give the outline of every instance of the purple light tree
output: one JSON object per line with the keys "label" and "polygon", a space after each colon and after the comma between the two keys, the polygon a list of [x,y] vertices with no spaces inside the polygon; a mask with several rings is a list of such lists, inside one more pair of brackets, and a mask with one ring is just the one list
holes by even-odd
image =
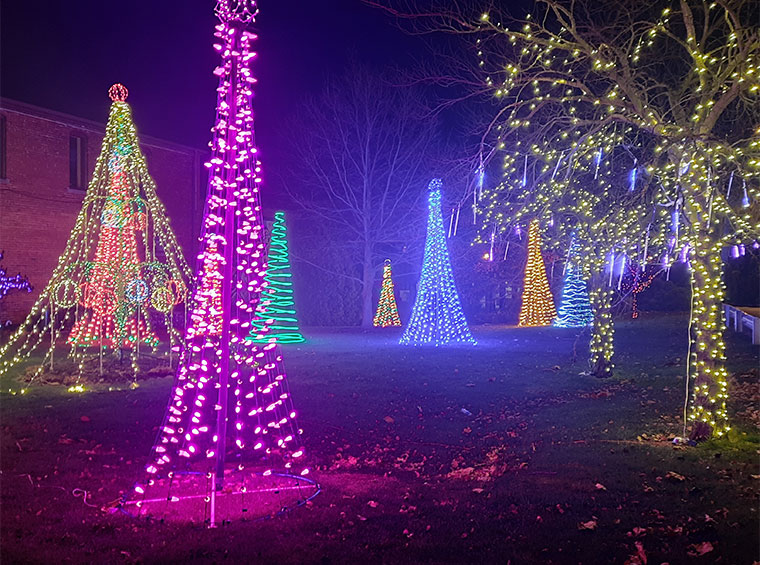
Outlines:
{"label": "purple light tree", "polygon": [[255,144],[252,100],[254,79],[248,66],[254,55],[250,43],[257,37],[246,29],[258,12],[254,1],[221,0],[217,5],[216,48],[223,60],[213,73],[219,77],[217,111],[212,143],[213,156],[208,163],[209,183],[201,239],[196,285],[186,338],[169,404],[147,467],[147,480],[137,485],[135,505],[143,512],[182,519],[195,518],[202,509],[204,520],[212,526],[249,509],[270,514],[301,503],[318,492],[318,487],[307,476],[299,437],[303,431],[297,427],[280,349],[274,343],[261,345],[245,339],[258,303],[266,269],[264,235],[260,203],[261,166]]}

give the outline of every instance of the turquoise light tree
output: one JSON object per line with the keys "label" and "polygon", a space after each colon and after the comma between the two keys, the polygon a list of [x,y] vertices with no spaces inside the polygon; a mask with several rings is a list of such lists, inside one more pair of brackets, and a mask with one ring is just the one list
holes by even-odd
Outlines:
{"label": "turquoise light tree", "polygon": [[409,324],[405,329],[399,343],[403,345],[420,345],[431,344],[437,346],[460,342],[475,345],[476,343],[470,332],[462,309],[454,282],[450,260],[446,244],[441,208],[441,193],[442,181],[434,178],[429,184],[429,211],[426,242],[422,270],[412,314]]}
{"label": "turquoise light tree", "polygon": [[302,343],[304,339],[300,331],[296,314],[291,269],[289,257],[285,216],[284,211],[277,211],[272,229],[268,254],[268,262],[265,280],[267,284],[261,293],[261,297],[248,339],[259,343],[268,342],[273,339],[278,343]]}

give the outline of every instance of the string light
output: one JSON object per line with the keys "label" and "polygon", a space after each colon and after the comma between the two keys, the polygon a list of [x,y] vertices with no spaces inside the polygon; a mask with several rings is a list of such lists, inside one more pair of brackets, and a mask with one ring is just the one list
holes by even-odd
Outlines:
{"label": "string light", "polygon": [[[760,227],[753,212],[760,181],[760,127],[734,119],[757,101],[760,85],[756,32],[742,6],[683,2],[652,17],[648,8],[632,11],[621,28],[607,30],[611,39],[634,32],[631,42],[606,45],[599,36],[583,32],[592,28],[580,8],[567,9],[550,0],[544,18],[528,19],[512,30],[491,16],[466,25],[469,30],[488,34],[488,41],[477,39],[485,81],[502,104],[503,120],[493,122],[497,146],[504,150],[504,182],[485,193],[480,201],[482,244],[495,224],[503,231],[530,217],[544,218],[553,213],[558,221],[548,235],[552,244],[564,244],[575,231],[581,243],[579,270],[589,282],[589,296],[594,315],[590,349],[592,372],[599,376],[611,375],[614,331],[610,309],[613,289],[603,269],[610,256],[634,258],[642,265],[661,261],[668,268],[686,244],[693,283],[690,370],[692,377],[690,417],[692,439],[703,439],[729,431],[726,407],[727,393],[722,315],[721,250],[757,239]],[[662,53],[681,53],[684,65],[669,65],[670,78],[664,85],[655,64]],[[526,168],[535,174],[528,191],[522,188]],[[743,190],[731,192],[734,176],[741,177]],[[675,98],[680,99],[678,113],[670,105]],[[678,92],[689,90],[689,99],[678,98]],[[699,38],[695,22],[708,34]]]}
{"label": "string light", "polygon": [[538,220],[532,220],[529,226],[528,235],[528,253],[524,276],[522,302],[519,317],[518,327],[535,326],[543,326],[550,325],[556,316],[556,310],[546,274],[546,270],[541,252],[539,225]]}
{"label": "string light", "polygon": [[381,291],[376,313],[373,320],[373,326],[378,327],[401,326],[402,324],[399,315],[394,290],[394,284],[392,279],[391,264],[390,259],[386,259],[384,264]]}
{"label": "string light", "polygon": [[130,107],[126,102],[128,91],[122,84],[115,84],[108,90],[112,103],[100,154],[73,229],[49,281],[20,327],[0,350],[0,375],[47,344],[47,350],[34,376],[38,375],[47,367],[53,368],[56,347],[60,337],[67,334],[68,356],[78,363],[80,378],[86,360],[94,348],[99,355],[101,374],[104,351],[129,349],[134,376],[140,370],[137,361],[140,342],[154,348],[158,343],[150,296],[163,293],[166,303],[158,310],[164,313],[163,324],[171,339],[180,340],[180,333],[173,327],[171,309],[184,301],[190,272],[156,191],[155,183],[149,174],[145,158],[140,149]]}
{"label": "string light", "polygon": [[421,276],[411,318],[403,333],[399,343],[403,345],[418,345],[431,344],[437,346],[458,342],[477,344],[471,334],[461,307],[455,285],[445,237],[441,207],[441,193],[442,181],[434,178],[428,185],[429,194],[428,198],[429,208],[427,232]]}
{"label": "string light", "polygon": [[654,280],[661,271],[656,270],[650,275],[646,275],[646,266],[638,267],[628,264],[629,276],[623,283],[623,290],[630,290],[632,297],[632,313],[631,318],[635,319],[639,317],[640,313],[638,307],[638,295],[645,290],[650,287]]}
{"label": "string light", "polygon": [[576,264],[579,247],[574,238],[569,251],[559,310],[556,318],[552,324],[556,327],[574,328],[592,325],[593,317],[586,281],[582,277]]}
{"label": "string light", "polygon": [[[28,293],[32,291],[32,287],[27,278],[19,274],[13,276],[9,276],[5,268],[0,264],[0,299],[2,299],[13,290],[25,291]],[[0,261],[3,257],[3,253],[0,251]]]}
{"label": "string light", "polygon": [[275,478],[280,473],[303,476],[309,473],[300,442],[301,429],[297,427],[282,356],[277,342],[261,344],[246,338],[260,300],[267,271],[260,200],[261,168],[254,136],[253,89],[255,80],[249,68],[255,35],[245,29],[256,13],[255,2],[220,1],[216,11],[221,22],[214,29],[221,61],[215,72],[219,79],[216,119],[212,135],[206,210],[201,233],[196,290],[182,353],[169,403],[146,469],[146,479],[134,488],[139,502],[150,496],[150,488],[163,478],[170,481],[169,501],[180,501],[186,494],[178,477],[191,472],[208,478],[213,492],[222,491],[233,460],[236,472],[248,469],[258,476]]}
{"label": "string light", "polygon": [[273,340],[279,343],[300,343],[305,340],[299,329],[295,307],[291,268],[289,258],[285,213],[277,210],[270,238],[265,279],[266,283],[262,291],[261,300],[257,308],[250,335],[246,338],[261,343]]}

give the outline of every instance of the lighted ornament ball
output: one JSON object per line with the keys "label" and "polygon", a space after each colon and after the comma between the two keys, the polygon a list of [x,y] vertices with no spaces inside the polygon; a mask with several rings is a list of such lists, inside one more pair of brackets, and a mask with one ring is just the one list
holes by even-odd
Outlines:
{"label": "lighted ornament ball", "polygon": [[122,102],[126,101],[128,94],[128,90],[125,86],[120,83],[116,83],[109,88],[108,94],[111,100],[115,102],[119,101]]}
{"label": "lighted ornament ball", "polygon": [[165,287],[159,287],[154,290],[151,296],[151,306],[158,311],[165,313],[169,312],[174,305],[174,296],[171,290]]}
{"label": "lighted ornament ball", "polygon": [[130,281],[127,285],[125,291],[125,295],[128,300],[133,303],[141,303],[145,301],[149,294],[149,288],[147,282],[141,279],[137,278]]}
{"label": "lighted ornament ball", "polygon": [[81,294],[80,289],[76,282],[69,278],[65,278],[56,284],[53,291],[53,302],[58,306],[64,308],[73,307],[80,299]]}

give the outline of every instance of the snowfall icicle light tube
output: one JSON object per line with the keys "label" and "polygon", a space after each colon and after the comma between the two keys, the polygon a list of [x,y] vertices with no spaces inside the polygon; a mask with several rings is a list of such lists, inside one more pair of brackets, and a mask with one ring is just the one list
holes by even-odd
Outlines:
{"label": "snowfall icicle light tube", "polygon": [[[206,496],[213,517],[215,496],[225,496],[233,486],[242,497],[248,488],[228,481],[234,472],[246,480],[256,476],[271,482],[282,476],[300,478],[309,473],[300,441],[302,430],[297,426],[281,353],[277,343],[260,344],[245,339],[259,302],[266,272],[265,251],[260,200],[261,166],[255,141],[252,85],[256,82],[248,66],[254,55],[250,45],[256,36],[245,29],[257,13],[255,3],[221,0],[217,6],[216,46],[222,61],[215,71],[219,79],[216,119],[212,132],[211,157],[207,164],[209,176],[205,213],[201,231],[195,292],[187,328],[186,340],[164,418],[146,468],[146,480],[134,488],[138,496],[149,497],[148,488],[169,485],[170,501],[187,496],[177,485],[180,476],[207,477]],[[293,494],[309,481],[296,481]],[[189,487],[194,485],[188,479],[182,486]],[[307,497],[298,491],[301,502]],[[162,510],[167,507],[165,495]]]}
{"label": "snowfall icicle light tube", "polygon": [[304,339],[299,328],[295,307],[291,268],[289,258],[285,212],[276,211],[270,239],[265,280],[267,284],[263,289],[250,334],[246,339],[261,343],[267,343],[273,340],[279,343],[303,343]]}
{"label": "snowfall icicle light tube", "polygon": [[429,184],[429,210],[427,232],[421,276],[411,318],[399,342],[403,345],[432,345],[439,346],[455,343],[477,344],[469,330],[459,299],[454,282],[450,260],[446,244],[441,207],[441,193],[442,181],[434,178]]}

